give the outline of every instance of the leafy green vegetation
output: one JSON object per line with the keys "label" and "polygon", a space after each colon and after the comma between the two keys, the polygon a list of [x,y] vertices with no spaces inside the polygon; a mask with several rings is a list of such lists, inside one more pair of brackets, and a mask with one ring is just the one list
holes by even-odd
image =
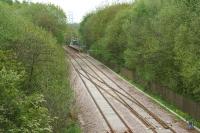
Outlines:
{"label": "leafy green vegetation", "polygon": [[20,7],[19,11],[22,15],[28,19],[36,25],[43,28],[45,30],[53,34],[54,38],[55,36],[57,40],[60,44],[64,42],[64,38],[67,28],[66,22],[66,18],[65,14],[60,8],[50,4],[49,5],[37,4],[28,4],[27,2],[26,6]]}
{"label": "leafy green vegetation", "polygon": [[73,130],[80,132],[78,125],[76,123],[76,119],[70,117],[71,111],[70,109],[73,105],[73,93],[70,87],[68,76],[68,63],[65,59],[65,54],[61,46],[64,42],[64,38],[67,33],[68,27],[65,14],[60,8],[53,5],[14,2],[4,1],[0,1],[0,92],[0,132],[60,132],[67,132]]}
{"label": "leafy green vegetation", "polygon": [[136,80],[143,84],[148,88],[155,84],[172,90],[176,93],[183,95],[198,102],[200,101],[200,69],[199,50],[200,46],[200,42],[199,38],[200,34],[199,29],[200,29],[199,20],[200,16],[199,12],[200,6],[200,2],[196,0],[167,0],[169,1],[161,0],[138,0],[129,5],[123,4],[118,4],[106,7],[91,13],[87,15],[80,25],[80,33],[83,41],[87,46],[87,48],[92,55],[113,69],[118,72],[124,67],[131,69]]}
{"label": "leafy green vegetation", "polygon": [[[188,114],[184,113],[158,95],[159,94],[153,94],[148,88],[157,85],[171,90],[175,93],[182,95],[195,101],[198,103],[200,102],[200,84],[199,80],[200,74],[200,56],[199,49],[200,25],[199,20],[200,16],[199,12],[200,6],[200,2],[196,0],[167,0],[169,1],[161,0],[139,0],[129,5],[119,4],[104,8],[91,13],[86,16],[80,25],[80,34],[84,43],[87,45],[87,49],[91,55],[98,59],[117,72],[120,72],[122,68],[127,68],[132,71],[134,78],[134,84],[140,85],[143,90],[180,115],[187,120],[193,120],[199,128],[199,120],[194,119]],[[116,7],[118,11],[114,13],[112,12]],[[99,21],[101,20],[105,20],[109,17],[108,21]]]}
{"label": "leafy green vegetation", "polygon": [[[123,4],[123,5],[110,6],[110,7],[99,9],[99,10],[96,14],[94,13],[88,14],[80,25],[80,27],[79,31],[80,31],[83,43],[86,45],[86,48],[89,48],[96,44],[96,45],[100,45],[100,44],[102,41],[101,39],[105,36],[106,28],[110,23],[111,25],[112,20],[118,12],[119,12],[128,6],[127,4]],[[99,43],[98,42],[99,40]]]}

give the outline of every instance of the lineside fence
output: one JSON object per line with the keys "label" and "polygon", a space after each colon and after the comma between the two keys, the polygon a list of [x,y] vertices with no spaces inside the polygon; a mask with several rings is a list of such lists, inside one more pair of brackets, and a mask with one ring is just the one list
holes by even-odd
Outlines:
{"label": "lineside fence", "polygon": [[[155,84],[151,84],[149,88],[148,89],[154,93],[157,94],[161,96],[165,99],[170,103],[176,106],[183,111],[189,114],[193,117],[199,120],[200,120],[200,104],[193,101],[185,97],[175,93],[171,90],[160,86]],[[134,76],[133,72],[129,70],[126,68],[122,68],[120,72],[121,74],[122,75],[130,80],[134,80],[138,78],[135,76]],[[141,83],[144,81],[140,81]]]}

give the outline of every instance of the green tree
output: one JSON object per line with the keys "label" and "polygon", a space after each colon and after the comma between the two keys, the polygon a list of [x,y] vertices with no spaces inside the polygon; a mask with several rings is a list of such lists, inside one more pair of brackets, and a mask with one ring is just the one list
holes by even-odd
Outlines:
{"label": "green tree", "polygon": [[[0,88],[3,93],[1,93],[0,110],[2,109],[0,120],[0,130],[3,132],[62,132],[66,131],[72,118],[69,117],[70,112],[70,108],[72,105],[72,91],[69,84],[68,63],[65,59],[65,55],[64,51],[58,43],[58,35],[62,34],[67,26],[61,18],[59,12],[50,5],[27,3],[15,3],[11,6],[5,3],[0,2],[0,57],[1,55],[0,62]],[[45,11],[51,15],[49,16],[45,16],[51,20],[55,27],[56,34],[53,34],[52,31],[40,23],[35,22],[36,20],[43,21],[38,19],[34,20],[28,11],[31,11],[32,6],[37,9],[36,7],[47,9]],[[61,31],[61,25],[59,28],[60,23],[64,25],[63,29]],[[51,16],[57,16],[51,19]],[[54,19],[58,17],[61,19]]]}
{"label": "green tree", "polygon": [[80,25],[80,33],[84,42],[90,51],[91,55],[102,61],[113,69],[119,72],[121,67],[126,67],[133,71],[137,81],[148,86],[146,87],[149,88],[153,84],[165,87],[172,90],[176,93],[184,95],[193,99],[194,100],[199,101],[200,94],[199,83],[199,51],[198,53],[199,45],[199,31],[200,2],[197,0],[167,0],[169,1],[161,0],[139,0],[130,5],[114,5],[102,8],[102,9],[87,15]]}
{"label": "green tree", "polygon": [[34,3],[29,4],[25,3],[26,6],[23,6],[20,8],[21,12],[22,15],[27,18],[32,22],[40,27],[45,29],[47,31],[51,32],[56,38],[59,43],[64,43],[65,35],[67,34],[65,34],[67,30],[67,21],[65,13],[58,7],[50,4],[46,5],[37,3],[38,4],[32,4]]}
{"label": "green tree", "polygon": [[10,5],[13,4],[13,0],[0,0],[0,2],[4,2],[10,4]]}
{"label": "green tree", "polygon": [[27,97],[22,89],[22,88],[26,75],[25,70],[24,72],[23,68],[11,54],[10,52],[4,52],[0,50],[0,61],[1,59],[0,68],[1,66],[0,73],[0,92],[1,90],[0,97],[0,131],[3,132],[51,132],[52,128],[50,125],[51,121],[51,119],[49,116],[47,108],[46,108],[42,106],[45,101],[44,100],[43,96],[38,94],[34,94]]}

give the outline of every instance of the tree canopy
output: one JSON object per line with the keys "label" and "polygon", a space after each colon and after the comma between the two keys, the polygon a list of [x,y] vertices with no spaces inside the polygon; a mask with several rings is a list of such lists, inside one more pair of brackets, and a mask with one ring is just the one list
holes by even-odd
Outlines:
{"label": "tree canopy", "polygon": [[65,58],[65,54],[61,46],[63,44],[65,35],[67,33],[68,27],[66,20],[66,16],[60,8],[56,6],[47,4],[36,4],[28,2],[13,2],[2,0],[4,1],[0,1],[0,92],[0,132],[25,132],[35,132],[39,133],[50,132],[67,132],[71,119],[69,116],[73,98],[72,91],[69,84],[68,73],[68,65]]}
{"label": "tree canopy", "polygon": [[[118,4],[98,10],[87,15],[80,25],[80,32],[84,42],[88,45],[88,49],[92,55],[105,63],[116,71],[119,72],[121,68],[125,67],[131,69],[138,81],[142,81],[149,87],[153,84],[158,84],[172,90],[176,93],[186,96],[196,101],[200,101],[200,90],[199,88],[200,84],[199,80],[200,74],[199,58],[200,54],[199,51],[200,45],[199,34],[200,2],[197,0],[171,0],[167,1],[163,0],[137,0],[132,4],[126,5]],[[117,12],[113,13],[113,9],[117,9]]]}

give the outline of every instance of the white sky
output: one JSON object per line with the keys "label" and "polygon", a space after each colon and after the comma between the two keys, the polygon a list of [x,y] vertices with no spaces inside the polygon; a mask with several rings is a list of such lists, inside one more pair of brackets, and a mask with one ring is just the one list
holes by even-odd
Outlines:
{"label": "white sky", "polygon": [[106,4],[110,3],[110,4],[115,1],[126,2],[134,1],[132,0],[25,0],[28,1],[34,2],[51,3],[59,6],[63,9],[67,16],[70,15],[68,14],[73,14],[73,22],[79,23],[85,15],[91,11],[96,9],[96,8]]}

